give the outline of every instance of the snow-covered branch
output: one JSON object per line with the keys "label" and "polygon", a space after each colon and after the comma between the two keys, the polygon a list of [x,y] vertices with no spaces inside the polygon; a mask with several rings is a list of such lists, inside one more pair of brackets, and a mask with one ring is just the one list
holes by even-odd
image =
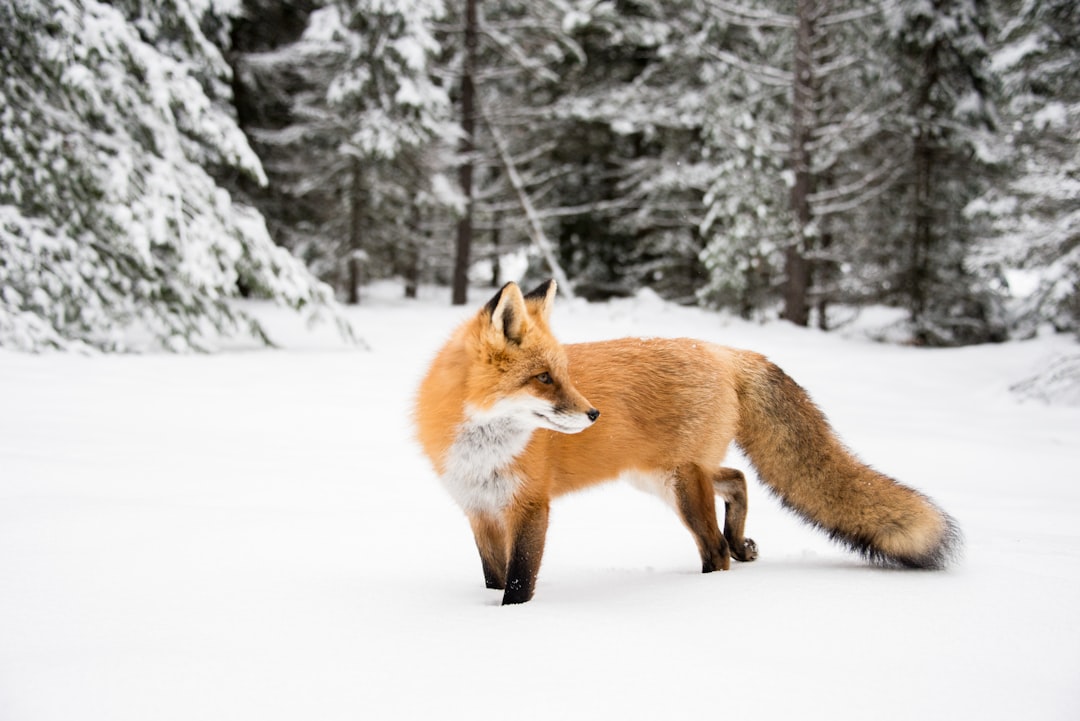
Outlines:
{"label": "snow-covered branch", "polygon": [[905,167],[900,162],[883,165],[851,183],[810,194],[809,198],[814,216],[819,217],[848,212],[864,205],[888,191],[905,171]]}
{"label": "snow-covered branch", "polygon": [[733,53],[717,49],[709,49],[709,55],[717,60],[746,73],[762,84],[783,87],[790,87],[793,81],[793,76],[791,72],[778,69],[772,66],[752,62],[744,59]]}
{"label": "snow-covered branch", "polygon": [[708,5],[719,12],[729,22],[746,27],[757,28],[773,28],[792,29],[796,27],[797,22],[794,16],[737,5],[723,0],[708,0]]}
{"label": "snow-covered branch", "polygon": [[876,16],[881,13],[881,7],[876,3],[871,3],[864,7],[858,8],[851,10],[823,16],[818,19],[816,23],[818,27],[825,28],[841,24],[855,22]]}
{"label": "snow-covered branch", "polygon": [[569,296],[573,296],[573,285],[556,257],[553,245],[547,237],[543,227],[542,219],[537,212],[526,189],[499,129],[486,118],[484,108],[478,103],[477,112],[487,127],[498,155],[504,167],[507,177],[517,196],[528,223],[530,235],[546,261],[561,290]]}

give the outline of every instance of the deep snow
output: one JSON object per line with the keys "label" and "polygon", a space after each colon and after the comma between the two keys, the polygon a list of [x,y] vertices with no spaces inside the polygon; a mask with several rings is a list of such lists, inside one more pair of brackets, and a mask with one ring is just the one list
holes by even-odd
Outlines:
{"label": "deep snow", "polygon": [[1080,409],[1023,401],[1008,390],[1050,358],[1076,346],[1061,338],[952,350],[919,350],[773,324],[760,326],[642,297],[599,305],[560,301],[553,324],[564,342],[628,335],[690,335],[766,352],[811,392],[843,438],[864,460],[928,494],[959,520],[967,538],[965,559],[946,573],[872,569],[804,525],[753,484],[748,532],[762,548],[759,561],[701,576],[694,543],[670,510],[652,497],[615,485],[556,501],[536,598],[527,606],[498,608],[499,593],[486,590],[468,527],[411,440],[409,406],[423,367],[467,309],[445,307],[446,291],[430,289],[424,302],[397,300],[398,289],[382,285],[350,316],[371,350],[345,348],[326,327],[309,334],[285,312],[260,308],[284,350],[235,349],[217,355],[33,356],[0,351],[0,717],[3,721],[294,720],[426,718],[626,719],[706,717],[756,719],[1080,719]]}

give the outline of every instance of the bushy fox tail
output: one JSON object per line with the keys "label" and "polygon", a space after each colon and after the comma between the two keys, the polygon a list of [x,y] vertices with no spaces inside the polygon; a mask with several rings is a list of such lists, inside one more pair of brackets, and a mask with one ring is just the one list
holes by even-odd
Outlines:
{"label": "bushy fox tail", "polygon": [[863,464],[842,445],[823,415],[803,389],[774,364],[755,354],[744,355],[737,389],[739,398],[739,419],[735,440],[751,461],[762,481],[791,509],[812,524],[873,562],[889,566],[940,570],[960,551],[961,535],[955,522],[924,495]]}

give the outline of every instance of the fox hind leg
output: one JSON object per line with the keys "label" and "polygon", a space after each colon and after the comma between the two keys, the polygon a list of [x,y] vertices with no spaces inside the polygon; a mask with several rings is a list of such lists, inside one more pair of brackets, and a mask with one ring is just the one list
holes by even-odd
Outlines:
{"label": "fox hind leg", "polygon": [[486,587],[504,591],[503,604],[525,603],[532,598],[544,548],[549,512],[548,504],[544,502],[521,503],[518,508],[499,516],[480,513],[470,514],[469,518],[481,560]]}
{"label": "fox hind leg", "polygon": [[744,474],[739,470],[731,468],[720,468],[712,477],[712,483],[715,493],[725,501],[725,517],[723,534],[728,544],[732,556],[740,561],[746,562],[755,560],[758,555],[757,545],[753,540],[744,537],[745,523],[747,511],[747,487]]}
{"label": "fox hind leg", "polygon": [[675,505],[680,517],[695,539],[701,556],[703,573],[729,569],[731,555],[727,539],[721,533],[717,523],[714,488],[708,475],[696,466],[677,468],[672,475],[672,486],[675,498]]}

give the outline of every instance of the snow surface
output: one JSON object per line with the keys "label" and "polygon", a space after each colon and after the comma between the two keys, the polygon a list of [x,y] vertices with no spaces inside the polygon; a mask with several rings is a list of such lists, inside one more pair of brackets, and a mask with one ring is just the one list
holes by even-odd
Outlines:
{"label": "snow surface", "polygon": [[486,590],[467,523],[440,485],[410,436],[410,401],[424,366],[467,309],[445,307],[448,291],[431,289],[420,303],[397,300],[398,288],[381,286],[350,314],[371,350],[346,348],[327,327],[308,334],[285,310],[259,309],[284,351],[236,348],[217,355],[92,356],[0,354],[0,720],[13,721],[309,720],[426,718],[625,719],[705,717],[753,719],[1080,719],[1080,409],[1019,400],[1008,387],[1072,345],[1059,338],[953,350],[919,350],[777,325],[753,325],[663,303],[651,295],[600,305],[561,300],[553,324],[564,342],[628,335],[691,335],[766,352],[810,391],[845,439],[865,460],[932,496],[959,520],[967,536],[966,558],[946,573],[893,571],[869,568],[784,511],[754,483],[747,531],[762,548],[759,561],[702,576],[694,543],[669,509],[651,496],[613,485],[556,501],[536,597],[525,606],[498,608],[499,593]]}

